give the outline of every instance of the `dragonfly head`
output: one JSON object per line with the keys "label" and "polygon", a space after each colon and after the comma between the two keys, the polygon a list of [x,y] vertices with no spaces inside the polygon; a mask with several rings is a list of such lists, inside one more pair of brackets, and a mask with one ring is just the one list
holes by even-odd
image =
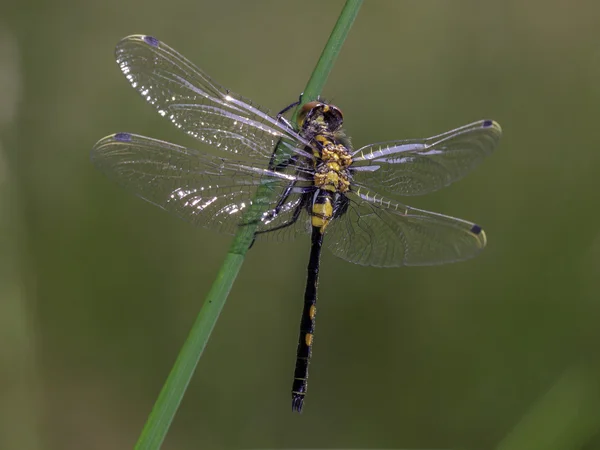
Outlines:
{"label": "dragonfly head", "polygon": [[314,133],[325,132],[334,133],[340,131],[343,123],[343,115],[340,109],[333,105],[323,103],[316,101],[304,104],[297,117],[297,123],[301,131],[306,131],[310,129]]}

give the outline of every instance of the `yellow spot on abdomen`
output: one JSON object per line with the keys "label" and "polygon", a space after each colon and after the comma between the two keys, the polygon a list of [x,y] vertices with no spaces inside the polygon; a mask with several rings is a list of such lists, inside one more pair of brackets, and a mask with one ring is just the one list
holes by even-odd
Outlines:
{"label": "yellow spot on abdomen", "polygon": [[315,204],[313,205],[312,214],[312,226],[320,228],[328,224],[332,216],[333,208],[331,203],[328,199],[325,203]]}
{"label": "yellow spot on abdomen", "polygon": [[305,338],[305,342],[308,347],[310,347],[312,345],[313,335],[310,333],[306,333]]}
{"label": "yellow spot on abdomen", "polygon": [[317,310],[315,305],[312,305],[309,310],[309,316],[311,320],[314,320],[316,315],[316,312]]}

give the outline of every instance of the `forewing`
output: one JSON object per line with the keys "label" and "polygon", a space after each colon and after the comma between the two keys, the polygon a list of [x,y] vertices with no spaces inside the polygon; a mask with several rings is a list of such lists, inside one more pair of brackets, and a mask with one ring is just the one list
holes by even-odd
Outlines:
{"label": "forewing", "polygon": [[474,168],[487,156],[491,153],[497,145],[502,133],[501,127],[496,121],[482,120],[424,140],[408,140],[374,144],[368,145],[354,152],[351,169],[354,183],[358,186],[393,196],[402,196],[421,195],[437,190],[458,180]]}
{"label": "forewing", "polygon": [[[136,195],[194,224],[230,234],[235,233],[239,227],[250,221],[259,221],[259,230],[272,228],[272,223],[284,221],[294,212],[288,204],[296,199],[304,189],[310,188],[310,183],[291,173],[273,171],[242,162],[206,155],[195,150],[142,136],[126,133],[117,133],[101,139],[91,150],[91,160],[99,170]],[[277,209],[279,194],[293,182],[295,189],[286,202]],[[256,197],[258,187],[266,194]],[[293,238],[293,233],[287,233],[284,238]]]}
{"label": "forewing", "polygon": [[218,85],[203,72],[175,50],[153,37],[141,35],[133,35],[120,40],[115,51],[117,63],[128,80],[137,91],[164,116],[186,133],[201,141],[223,150],[254,158],[258,156],[270,157],[276,144],[281,142],[291,152],[309,156],[303,149],[306,143],[299,135],[282,123],[271,117],[267,111],[236,94]]}
{"label": "forewing", "polygon": [[326,230],[325,245],[337,256],[350,262],[366,266],[389,267],[442,264],[464,260],[472,257],[479,253],[486,245],[485,232],[476,224],[452,217],[413,208],[379,197],[375,197],[368,191],[348,192],[349,205],[346,213],[334,221]]}
{"label": "forewing", "polygon": [[304,194],[297,191],[290,195],[282,206],[280,212],[272,219],[266,218],[259,228],[259,232],[256,236],[256,240],[276,242],[288,241],[292,240],[299,235],[304,235],[310,233],[310,225],[309,216],[304,202],[305,198]]}

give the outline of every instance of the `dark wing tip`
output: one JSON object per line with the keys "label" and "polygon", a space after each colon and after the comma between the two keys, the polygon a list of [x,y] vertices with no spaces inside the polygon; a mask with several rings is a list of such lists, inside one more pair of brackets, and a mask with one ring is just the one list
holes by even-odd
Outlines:
{"label": "dark wing tip", "polygon": [[470,232],[476,235],[478,235],[483,231],[481,227],[479,225],[475,224],[474,223],[470,231]]}
{"label": "dark wing tip", "polygon": [[142,37],[143,41],[149,45],[154,47],[158,47],[160,43],[160,41],[156,38],[152,36],[146,35]]}
{"label": "dark wing tip", "polygon": [[132,138],[131,134],[129,133],[121,132],[113,135],[114,140],[122,142],[131,142]]}
{"label": "dark wing tip", "polygon": [[479,122],[482,129],[490,130],[499,137],[502,135],[502,129],[499,123],[493,120],[488,119],[480,122]]}
{"label": "dark wing tip", "polygon": [[479,225],[475,224],[473,224],[469,231],[474,236],[477,241],[477,245],[479,249],[483,249],[487,244],[487,237],[484,231]]}
{"label": "dark wing tip", "polygon": [[142,46],[159,47],[161,43],[158,39],[152,36],[148,35],[135,34],[127,36],[120,40],[115,49],[115,53],[117,58],[117,63],[122,56],[121,53],[131,51],[131,46]]}
{"label": "dark wing tip", "polygon": [[92,162],[94,163],[98,160],[103,158],[105,153],[117,143],[131,143],[134,139],[134,135],[124,132],[117,133],[106,136],[98,141],[93,147],[90,153],[90,157]]}
{"label": "dark wing tip", "polygon": [[301,413],[303,408],[304,396],[304,395],[293,393],[292,396],[292,410],[296,412]]}

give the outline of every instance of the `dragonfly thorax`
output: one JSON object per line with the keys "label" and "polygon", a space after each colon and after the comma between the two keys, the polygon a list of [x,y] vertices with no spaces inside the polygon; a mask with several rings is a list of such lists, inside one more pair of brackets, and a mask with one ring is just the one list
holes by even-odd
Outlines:
{"label": "dragonfly thorax", "polygon": [[333,192],[343,193],[348,191],[350,186],[350,175],[348,169],[352,163],[352,158],[349,149],[343,144],[334,140],[330,140],[327,136],[321,135],[315,137],[314,142],[316,144],[313,150],[317,163],[316,170],[314,176],[314,182],[316,187]]}
{"label": "dragonfly thorax", "polygon": [[313,153],[315,170],[314,175],[314,183],[317,188],[328,191],[343,193],[348,191],[350,186],[350,177],[348,169],[352,162],[351,153],[342,130],[343,118],[341,110],[335,106],[314,101],[306,104],[301,108],[297,118],[300,134],[309,141]]}

